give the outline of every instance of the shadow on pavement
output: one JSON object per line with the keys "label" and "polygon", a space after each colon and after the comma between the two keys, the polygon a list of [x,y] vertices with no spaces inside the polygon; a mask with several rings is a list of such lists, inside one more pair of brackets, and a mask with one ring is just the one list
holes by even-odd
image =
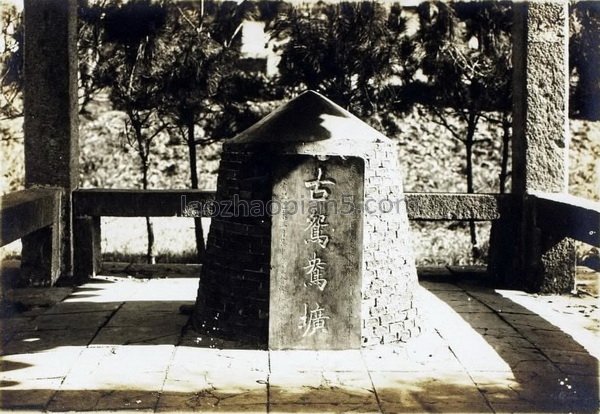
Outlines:
{"label": "shadow on pavement", "polygon": [[[246,356],[241,356],[242,366],[221,364],[231,358],[224,353],[213,365],[197,356],[218,353],[218,349],[244,349],[243,345],[185,331],[189,315],[179,313],[180,306],[194,304],[185,300],[139,300],[145,297],[157,297],[164,293],[155,289],[123,297],[120,287],[100,301],[100,285],[88,286],[74,291],[68,300],[49,306],[34,306],[1,319],[4,338],[1,363],[0,404],[1,409],[65,411],[131,410],[233,412],[399,412],[598,412],[598,361],[571,337],[541,317],[489,289],[473,287],[465,290],[453,284],[425,284],[441,310],[437,317],[448,317],[463,324],[460,332],[454,326],[435,323],[436,329],[462,367],[421,370],[412,368],[394,371],[386,366],[377,371],[357,364],[347,371],[318,366],[312,371],[300,367],[293,370],[273,364],[271,358],[260,368],[246,368]],[[475,336],[488,345],[505,364],[498,369],[488,361],[477,360],[477,349],[468,341]],[[178,351],[183,357],[178,366],[172,361]],[[139,280],[134,287],[141,292],[145,287]]]}
{"label": "shadow on pavement", "polygon": [[520,401],[516,411],[537,412],[598,412],[599,406],[598,360],[569,335],[537,314],[490,289],[470,283],[459,288],[452,284],[439,283],[431,292],[447,305],[478,333],[510,368],[510,372],[492,371],[494,367],[484,361],[478,361],[473,351],[458,343],[460,339],[453,336],[452,330],[440,331],[492,406],[498,411],[514,411],[514,401]]}

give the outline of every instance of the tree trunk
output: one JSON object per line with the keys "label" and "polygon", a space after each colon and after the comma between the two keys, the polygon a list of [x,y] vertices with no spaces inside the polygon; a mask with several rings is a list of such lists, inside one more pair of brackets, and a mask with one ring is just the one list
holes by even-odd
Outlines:
{"label": "tree trunk", "polygon": [[503,195],[506,191],[506,182],[509,175],[508,172],[508,161],[509,153],[510,135],[511,122],[509,118],[509,112],[504,111],[502,117],[502,126],[503,130],[502,145],[501,170],[499,178],[499,192]]}
{"label": "tree trunk", "polygon": [[82,98],[82,102],[81,102],[79,111],[79,115],[86,115],[90,114],[90,110],[89,112],[86,107],[92,100],[92,99],[91,95],[86,92]]}
{"label": "tree trunk", "polygon": [[[195,126],[193,120],[187,121],[187,130],[188,134],[187,141],[189,155],[191,187],[193,189],[198,189],[199,185],[198,181],[197,164],[197,159],[194,129]],[[198,263],[201,263],[205,252],[205,245],[201,217],[194,217],[194,223],[196,247],[197,257]]]}
{"label": "tree trunk", "polygon": [[[466,167],[467,189],[468,194],[474,193],[473,176],[473,152],[474,138],[477,122],[477,117],[475,111],[470,111],[468,119],[467,130],[467,134],[465,142],[466,152]],[[479,247],[477,243],[476,224],[473,220],[469,220],[469,225],[470,237],[472,248],[472,255],[474,259],[478,258],[480,254]]]}
{"label": "tree trunk", "polygon": [[146,254],[148,264],[156,264],[156,256],[154,247],[155,241],[153,228],[153,224],[150,217],[145,217],[146,221],[147,236],[148,240],[147,247],[147,256]]}
{"label": "tree trunk", "polygon": [[[147,237],[147,251],[146,258],[148,264],[156,264],[155,243],[155,238],[153,229],[153,225],[151,220],[149,216],[145,217],[146,221]],[[148,167],[147,155],[142,158],[142,182],[143,188],[145,191],[148,187]]]}
{"label": "tree trunk", "polygon": [[[129,119],[130,119],[137,143],[137,151],[141,161],[142,183],[142,188],[147,191],[148,187],[148,175],[149,165],[148,161],[149,155],[149,142],[147,142],[142,131],[141,125],[137,118],[131,113],[129,113]],[[147,241],[147,251],[146,255],[147,263],[151,264],[155,264],[156,260],[154,243],[155,239],[154,235],[153,226],[150,217],[146,217]]]}

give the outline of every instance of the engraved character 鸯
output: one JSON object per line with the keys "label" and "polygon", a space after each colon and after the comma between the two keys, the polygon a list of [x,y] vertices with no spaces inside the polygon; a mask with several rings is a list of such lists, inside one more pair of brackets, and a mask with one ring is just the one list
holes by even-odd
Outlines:
{"label": "engraved character \u9e2f", "polygon": [[303,268],[307,269],[306,274],[310,275],[310,279],[308,283],[310,285],[316,286],[319,290],[323,291],[327,284],[327,280],[323,276],[324,271],[326,263],[314,253],[312,259],[308,259],[308,265]]}

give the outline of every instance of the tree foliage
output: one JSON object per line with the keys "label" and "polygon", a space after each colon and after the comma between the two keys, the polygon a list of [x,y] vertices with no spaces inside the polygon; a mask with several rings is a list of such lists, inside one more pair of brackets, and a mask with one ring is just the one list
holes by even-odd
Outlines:
{"label": "tree foliage", "polygon": [[[208,144],[233,135],[238,129],[246,127],[258,119],[251,116],[241,117],[245,101],[259,99],[259,93],[264,92],[265,79],[258,75],[242,71],[236,66],[240,57],[241,27],[250,10],[245,3],[239,4],[232,2],[198,2],[194,3],[170,3],[167,8],[167,23],[157,39],[160,44],[160,54],[155,57],[153,72],[150,76],[157,88],[155,93],[159,113],[170,125],[173,131],[188,148],[190,172],[190,184],[193,189],[199,188],[199,179],[197,169],[197,146]],[[195,227],[197,252],[200,260],[205,250],[201,219],[195,218]]]}
{"label": "tree foliage", "polygon": [[[427,2],[420,5],[418,10],[420,27],[416,37],[420,57],[419,67],[422,72],[422,78],[401,86],[401,100],[403,108],[409,103],[416,102],[426,105],[437,115],[438,122],[446,128],[454,138],[463,144],[465,151],[464,172],[468,193],[476,192],[474,181],[475,146],[483,141],[477,138],[477,127],[481,119],[501,123],[505,131],[503,135],[502,170],[500,178],[502,192],[505,188],[509,152],[512,66],[511,61],[511,15],[510,4],[497,2],[477,3],[459,3]],[[470,231],[474,257],[480,254],[477,242],[475,223],[470,222]],[[489,117],[491,110],[499,113],[500,117]],[[450,122],[450,118],[459,119],[459,124]]]}
{"label": "tree foliage", "polygon": [[594,1],[578,1],[571,5],[571,32],[569,53],[571,70],[577,81],[572,82],[570,108],[572,117],[594,120],[600,120],[600,2]]}
{"label": "tree foliage", "polygon": [[78,86],[80,114],[88,114],[87,106],[102,89],[105,85],[101,84],[96,74],[98,65],[103,57],[102,52],[104,33],[104,23],[105,11],[109,0],[95,1],[83,0],[79,0],[78,7]]}
{"label": "tree foliage", "polygon": [[394,6],[390,14],[385,5],[377,2],[344,2],[335,4],[325,3],[293,7],[279,17],[273,27],[273,35],[282,41],[279,83],[293,89],[311,89],[322,93],[340,105],[359,115],[366,115],[374,113],[382,103],[379,94],[399,64],[399,53],[400,35],[404,30],[404,21],[400,15],[400,9]]}
{"label": "tree foliage", "polygon": [[[176,3],[171,5],[167,29],[162,35],[164,39],[161,57],[155,63],[159,72],[156,80],[160,85],[159,95],[161,112],[170,119],[174,126],[180,130],[183,142],[193,145],[197,144],[193,127],[203,120],[203,126],[208,127],[210,119],[218,117],[220,100],[234,98],[224,86],[230,77],[234,76],[239,49],[234,46],[239,40],[243,14],[234,3],[219,4],[202,2],[183,7]],[[214,136],[202,142],[214,140]]]}
{"label": "tree foliage", "polygon": [[509,4],[497,2],[477,3],[459,3],[427,2],[419,7],[420,28],[417,40],[421,49],[421,58],[420,67],[428,80],[423,81],[415,80],[415,85],[422,87],[422,96],[412,98],[437,107],[449,107],[461,110],[490,111],[501,111],[510,107],[511,61],[511,13]]}
{"label": "tree foliage", "polygon": [[21,93],[23,86],[23,27],[22,16],[13,4],[0,4],[0,116],[3,118],[14,118],[22,115]]}
{"label": "tree foliage", "polygon": [[[166,8],[161,4],[143,0],[119,4],[112,4],[102,10],[101,29],[102,54],[98,60],[94,83],[109,88],[111,101],[114,107],[127,115],[123,135],[127,141],[135,150],[138,156],[142,178],[142,189],[148,189],[148,177],[153,140],[167,127],[157,114],[157,92],[161,89],[154,79],[158,71],[154,61],[160,57],[160,43],[158,35],[165,25],[166,19]],[[148,239],[147,250],[147,261],[154,264],[155,259],[153,226],[150,218],[146,216],[146,223]]]}

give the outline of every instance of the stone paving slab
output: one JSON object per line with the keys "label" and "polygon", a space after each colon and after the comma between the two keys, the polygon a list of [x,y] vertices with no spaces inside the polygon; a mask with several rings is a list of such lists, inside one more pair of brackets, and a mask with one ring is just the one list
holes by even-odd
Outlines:
{"label": "stone paving slab", "polygon": [[156,408],[155,412],[213,412],[236,413],[265,413],[269,412],[266,403],[258,404],[222,405],[217,403],[218,399],[212,397],[203,393],[189,394],[167,393],[161,395]]}
{"label": "stone paving slab", "polygon": [[179,346],[199,347],[213,349],[230,350],[228,349],[239,350],[255,350],[259,349],[266,350],[266,344],[255,344],[247,342],[241,342],[229,339],[216,337],[202,333],[194,332],[190,326],[187,326],[184,330],[183,335],[179,343]]}
{"label": "stone paving slab", "polygon": [[119,278],[113,277],[101,276],[92,279],[91,281],[74,289],[73,293],[64,301],[67,303],[88,303],[92,308],[96,304],[117,303],[121,304],[132,299],[146,281],[142,281],[130,278]]}
{"label": "stone paving slab", "polygon": [[94,347],[98,346],[115,345],[177,345],[180,338],[181,325],[167,325],[169,326],[151,327],[143,326],[121,327],[104,327],[95,337],[90,345]]}
{"label": "stone paving slab", "polygon": [[[127,302],[113,309],[110,320],[106,321],[102,329],[94,339],[91,345],[124,345],[135,344],[158,345],[168,344],[177,345],[180,339],[182,329],[187,323],[188,317],[179,313],[178,310],[181,305],[177,302],[151,301]],[[152,320],[152,324],[148,324],[148,320]]]}
{"label": "stone paving slab", "polygon": [[59,390],[53,397],[46,408],[49,411],[63,412],[68,411],[92,411],[96,412],[107,411],[118,412],[129,409],[137,411],[144,411],[153,412],[159,397],[159,392],[151,392],[135,390]]}
{"label": "stone paving slab", "polygon": [[121,302],[91,303],[82,301],[80,302],[75,301],[73,302],[65,301],[56,304],[47,310],[44,315],[79,314],[100,312],[103,313],[116,311],[122,304]]}
{"label": "stone paving slab", "polygon": [[484,397],[466,372],[453,372],[440,373],[404,372],[372,372],[371,377],[381,403],[381,407],[384,412],[474,412],[479,413],[492,412]]}
{"label": "stone paving slab", "polygon": [[15,334],[9,342],[4,345],[0,351],[1,355],[19,354],[41,352],[66,345],[71,346],[87,346],[97,333],[98,328],[94,327],[88,329],[77,329],[73,330],[69,329],[45,330],[41,331],[33,330],[26,330]]}
{"label": "stone paving slab", "polygon": [[338,372],[343,371],[347,371],[356,372],[354,371],[366,372],[366,367],[365,362],[360,350],[342,350],[338,351],[325,350],[316,352],[316,360],[320,363],[322,371],[334,371]]}
{"label": "stone paving slab", "polygon": [[[470,374],[477,387],[483,392],[488,403],[496,410],[505,411],[514,403],[514,407],[508,411],[516,411],[523,410],[531,412],[566,412],[573,411],[596,412],[598,403],[597,378],[584,383],[581,378],[566,374],[551,364],[541,365],[536,361],[525,369],[515,370],[511,373],[503,372],[471,372]],[[593,399],[595,399],[596,409],[594,407]]]}
{"label": "stone paving slab", "polygon": [[291,371],[280,371],[271,374],[269,378],[269,403],[274,404],[336,404],[369,405],[378,404],[374,388],[369,376],[364,375],[360,372],[354,372],[342,371],[338,372],[324,371],[320,372],[312,371],[295,372]]}
{"label": "stone paving slab", "polygon": [[360,350],[324,351],[316,351],[318,352],[299,350],[292,351],[270,351],[269,354],[271,372],[282,372],[294,371],[298,372],[315,371],[319,372],[324,371],[359,371],[366,374],[366,369],[365,362]]}
{"label": "stone paving slab", "polygon": [[589,355],[586,351],[553,350],[548,350],[544,352],[552,361],[558,364],[574,364],[584,366],[592,366],[598,361],[594,357]]}
{"label": "stone paving slab", "polygon": [[1,343],[5,343],[11,340],[17,332],[25,331],[29,330],[30,331],[35,329],[33,322],[34,317],[16,317],[6,318],[0,319],[0,323]]}
{"label": "stone paving slab", "polygon": [[269,372],[269,355],[266,351],[252,350],[222,350],[207,348],[196,348],[180,346],[175,351],[173,358],[171,362],[168,377],[174,376],[178,378],[189,375],[219,370],[231,370]]}
{"label": "stone paving slab", "polygon": [[21,412],[30,410],[35,412],[39,412],[43,410],[56,392],[56,389],[60,386],[61,378],[55,378],[53,379],[45,379],[28,381],[26,384],[8,385],[10,386],[3,385],[0,395],[0,403],[3,411],[13,410],[17,410]]}
{"label": "stone paving slab", "polygon": [[[155,301],[142,301],[126,302],[121,306],[119,311],[125,313],[137,313],[141,315],[153,312],[161,312],[166,313],[179,314],[179,308],[183,305],[193,306],[195,302],[194,300],[182,301],[171,301],[157,300]],[[185,296],[188,296],[187,292]]]}
{"label": "stone paving slab", "polygon": [[105,327],[109,328],[120,327],[135,327],[147,325],[147,319],[155,319],[152,323],[152,327],[163,328],[167,328],[171,325],[182,327],[187,324],[188,316],[179,314],[176,310],[170,312],[156,311],[132,310],[119,309],[106,324]]}
{"label": "stone paving slab", "polygon": [[8,289],[4,294],[4,299],[11,303],[19,302],[26,305],[31,308],[37,307],[46,308],[55,304],[64,299],[72,293],[73,289],[66,287],[53,287],[52,289],[38,288],[30,288]]}
{"label": "stone paving slab", "polygon": [[71,330],[82,329],[86,330],[92,328],[98,329],[106,323],[112,315],[112,311],[101,311],[97,312],[87,312],[82,315],[78,313],[58,314],[44,314],[37,317],[33,322],[36,326],[37,330],[52,330],[69,329]]}
{"label": "stone paving slab", "polygon": [[[442,291],[462,291],[463,289],[454,283],[444,282],[441,283],[428,280],[418,282],[421,286],[429,291],[435,292]],[[442,270],[443,274],[447,274],[447,270]]]}
{"label": "stone paving slab", "polygon": [[212,390],[211,394],[218,399],[218,405],[224,405],[237,406],[251,404],[249,405],[267,403],[268,399],[267,385],[269,380],[268,372],[222,369],[207,372],[205,377]]}
{"label": "stone paving slab", "polygon": [[[308,371],[321,372],[321,363],[316,356],[316,353],[310,351],[300,350],[296,350],[294,351],[273,351],[269,352],[270,356],[270,365],[273,370],[278,370],[286,372],[306,372]],[[356,365],[357,369],[360,369],[360,365]]]}
{"label": "stone paving slab", "polygon": [[[574,322],[579,331],[565,325],[575,317],[585,317],[578,313],[554,315],[561,306],[540,310],[540,299],[517,291],[496,291],[469,284],[423,282],[418,297],[423,327],[421,335],[405,345],[342,351],[270,351],[246,348],[251,346],[198,334],[184,328],[188,316],[179,313],[180,306],[194,304],[198,280],[189,279],[147,280],[103,277],[82,286],[54,306],[28,309],[12,318],[0,319],[8,331],[0,360],[0,402],[2,411],[187,412],[310,412],[314,413],[365,412],[598,412],[598,361],[592,338],[600,339],[597,332],[584,322]],[[575,310],[587,302],[579,298]],[[34,301],[43,302],[36,293]]]}
{"label": "stone paving slab", "polygon": [[82,352],[82,348],[74,346],[64,346],[50,349],[45,351],[34,353],[27,353],[3,356],[0,362],[0,378],[3,380],[24,382],[26,380],[31,380],[53,378],[64,378],[78,361]]}
{"label": "stone paving slab", "polygon": [[378,404],[327,404],[323,403],[307,404],[300,403],[298,404],[271,404],[270,406],[269,413],[321,413],[325,414],[330,413],[380,413],[381,411]]}
{"label": "stone paving slab", "polygon": [[125,389],[134,387],[138,389],[160,391],[165,375],[174,351],[174,347],[169,345],[141,346],[131,346],[117,346],[91,347],[83,349],[77,362],[65,380],[61,389],[111,389],[118,386]]}
{"label": "stone paving slab", "polygon": [[246,411],[266,411],[268,396],[267,386],[269,373],[267,369],[252,369],[249,365],[232,368],[232,365],[227,365],[227,356],[214,354],[213,364],[220,361],[225,363],[219,368],[210,368],[204,365],[201,360],[191,364],[192,368],[188,369],[175,363],[170,367],[162,391],[158,405],[158,411],[165,411],[176,408],[190,410],[224,411],[224,407],[228,407],[235,412],[239,410]]}
{"label": "stone paving slab", "polygon": [[461,371],[465,370],[450,348],[447,343],[434,328],[427,328],[422,331],[421,335],[415,338],[409,343],[401,347],[393,346],[369,349],[362,352],[366,364],[369,371]]}

